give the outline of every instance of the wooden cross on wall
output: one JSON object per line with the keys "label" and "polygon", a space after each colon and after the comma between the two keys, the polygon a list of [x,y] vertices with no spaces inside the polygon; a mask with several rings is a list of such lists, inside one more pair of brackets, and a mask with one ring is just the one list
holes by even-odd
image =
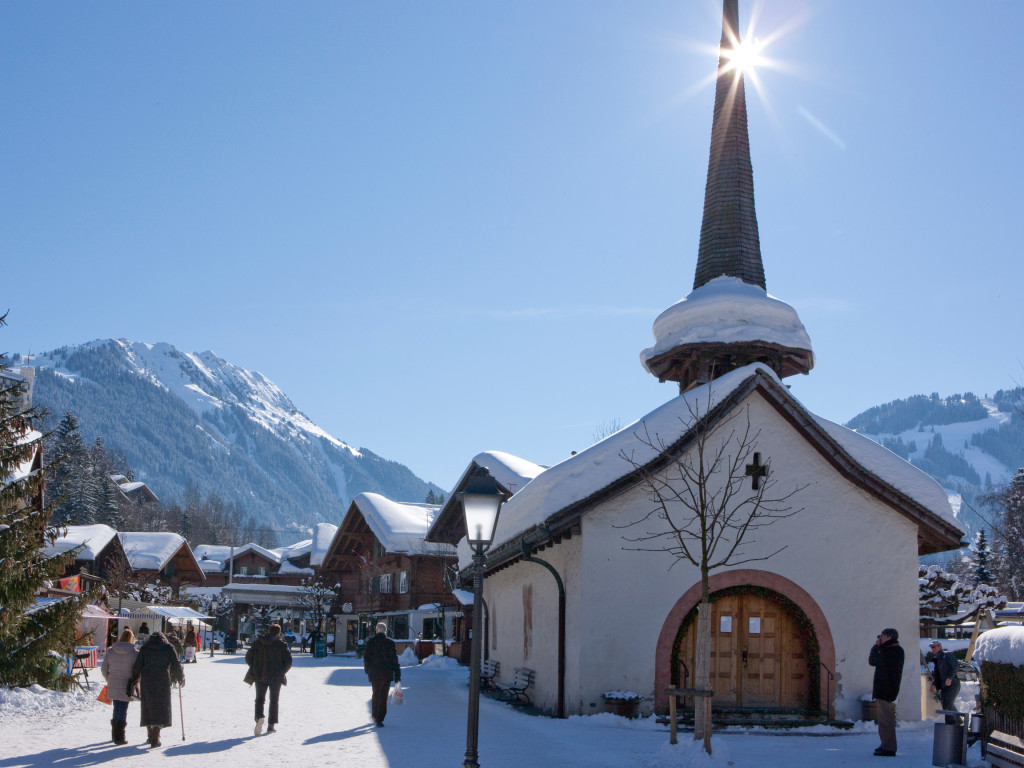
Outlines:
{"label": "wooden cross on wall", "polygon": [[752,490],[759,490],[761,478],[767,478],[768,464],[761,464],[761,455],[758,451],[753,454],[753,463],[746,465],[745,475],[752,478]]}

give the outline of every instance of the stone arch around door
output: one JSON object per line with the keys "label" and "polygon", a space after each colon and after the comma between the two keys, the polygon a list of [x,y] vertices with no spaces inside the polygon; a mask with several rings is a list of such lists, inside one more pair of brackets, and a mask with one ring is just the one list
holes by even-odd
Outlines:
{"label": "stone arch around door", "polygon": [[[778,594],[798,608],[813,629],[818,647],[818,661],[834,673],[835,667],[835,647],[829,626],[822,610],[807,592],[791,580],[774,573],[751,569],[741,569],[711,575],[708,589],[713,593],[732,588],[748,587],[769,590]],[[700,603],[701,587],[699,581],[684,593],[667,615],[657,642],[655,664],[655,708],[658,713],[668,713],[668,698],[665,691],[672,684],[672,671],[674,651],[681,626],[688,615]],[[821,709],[825,709],[829,693],[835,691],[835,685],[827,686],[827,674],[821,672],[819,684]]]}

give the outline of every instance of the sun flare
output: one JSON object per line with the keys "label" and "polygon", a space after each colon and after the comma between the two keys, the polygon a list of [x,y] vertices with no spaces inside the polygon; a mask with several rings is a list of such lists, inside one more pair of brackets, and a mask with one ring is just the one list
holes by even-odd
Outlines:
{"label": "sun flare", "polygon": [[735,44],[733,48],[723,50],[722,55],[725,62],[724,71],[739,70],[742,74],[753,76],[757,67],[769,64],[769,59],[761,54],[765,46],[758,38],[754,40]]}

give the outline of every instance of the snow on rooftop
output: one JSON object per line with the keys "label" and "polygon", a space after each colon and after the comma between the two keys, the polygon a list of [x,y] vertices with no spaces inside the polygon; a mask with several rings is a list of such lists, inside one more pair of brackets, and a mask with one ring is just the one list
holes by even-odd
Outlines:
{"label": "snow on rooftop", "polygon": [[992,663],[1007,664],[1018,666],[1024,666],[1024,627],[1018,626],[1007,626],[990,630],[980,635],[977,641],[973,658],[978,661],[987,661]]}
{"label": "snow on rooftop", "polygon": [[[27,459],[17,465],[12,473],[6,478],[2,478],[1,486],[7,485],[24,479],[31,473],[33,461],[35,457],[35,450],[38,450],[38,445],[37,448],[31,451]],[[32,430],[27,432],[16,440],[16,445],[23,445],[37,441],[41,441],[43,435],[38,431]]]}
{"label": "snow on rooftop", "polygon": [[312,546],[310,550],[310,565],[313,567],[321,566],[328,550],[339,527],[328,523],[318,523],[314,526],[313,533]]}
{"label": "snow on rooftop", "polygon": [[505,452],[497,451],[485,451],[476,455],[473,460],[477,466],[486,467],[501,487],[513,494],[517,492],[547,468]]}
{"label": "snow on rooftop", "polygon": [[732,343],[760,341],[785,347],[812,351],[810,339],[795,310],[788,304],[770,295],[758,286],[747,283],[739,278],[722,275],[704,284],[664,311],[656,318],[653,328],[656,345],[643,350],[640,355],[642,364],[648,371],[648,361],[680,346],[702,343]]}
{"label": "snow on rooftop", "polygon": [[112,528],[106,525],[97,524],[82,526],[68,526],[63,534],[52,543],[43,547],[43,552],[49,557],[64,553],[79,546],[84,548],[77,554],[77,559],[85,561],[95,560],[103,550],[118,533]]}
{"label": "snow on rooftop", "polygon": [[[706,384],[679,395],[635,422],[541,473],[502,506],[493,547],[498,547],[545,521],[559,511],[594,494],[633,471],[633,466],[621,456],[629,454],[637,464],[643,465],[654,459],[659,452],[642,441],[643,430],[667,445],[673,444],[689,431],[694,421],[693,413],[702,414],[715,407],[759,372],[779,383],[781,392],[790,393],[771,369],[759,362],[730,372]],[[906,494],[945,521],[959,528],[945,493],[939,484],[925,473],[871,440],[843,427],[807,413],[867,471]],[[464,541],[459,546],[460,562],[465,562],[467,550]],[[803,407],[790,394],[796,407]]]}
{"label": "snow on rooftop", "polygon": [[[379,494],[368,492],[357,494],[353,501],[370,528],[387,552],[404,552],[412,554],[425,553],[424,538],[439,509],[439,505],[393,501]],[[430,551],[448,551],[454,554],[454,549],[445,544],[429,544]]]}
{"label": "snow on rooftop", "polygon": [[962,524],[957,521],[947,493],[935,479],[920,469],[874,441],[854,431],[811,413],[817,423],[866,470],[891,486],[907,495],[948,523],[965,532]]}
{"label": "snow on rooftop", "polygon": [[118,534],[129,561],[133,570],[161,570],[183,545],[187,546],[184,538],[178,534],[162,532],[123,532]]}

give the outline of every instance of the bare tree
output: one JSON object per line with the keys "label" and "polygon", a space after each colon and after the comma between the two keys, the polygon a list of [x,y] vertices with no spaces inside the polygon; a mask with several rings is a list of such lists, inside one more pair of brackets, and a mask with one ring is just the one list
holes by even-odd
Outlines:
{"label": "bare tree", "polygon": [[312,634],[314,641],[313,651],[315,654],[315,641],[323,635],[324,622],[328,615],[332,604],[336,597],[335,585],[329,585],[323,572],[302,580],[302,591],[299,594],[299,601],[303,611],[311,620],[315,628]]}
{"label": "bare tree", "polygon": [[[686,400],[690,419],[682,419],[688,439],[669,445],[643,423],[633,434],[643,447],[667,458],[667,463],[636,459],[636,452],[620,452],[620,456],[635,469],[652,505],[647,513],[622,527],[646,527],[644,533],[624,539],[634,545],[625,549],[669,553],[674,559],[670,568],[682,561],[699,568],[701,579],[701,601],[698,609],[695,684],[698,690],[710,690],[711,610],[709,595],[709,575],[716,569],[770,559],[787,547],[783,546],[766,554],[754,548],[756,531],[801,511],[789,505],[793,498],[805,485],[780,493],[768,459],[763,464],[756,448],[761,431],[751,425],[749,408],[717,416],[713,413],[710,388],[705,402]],[[698,695],[695,699],[695,740],[703,739],[706,752],[711,755],[711,697]]]}

